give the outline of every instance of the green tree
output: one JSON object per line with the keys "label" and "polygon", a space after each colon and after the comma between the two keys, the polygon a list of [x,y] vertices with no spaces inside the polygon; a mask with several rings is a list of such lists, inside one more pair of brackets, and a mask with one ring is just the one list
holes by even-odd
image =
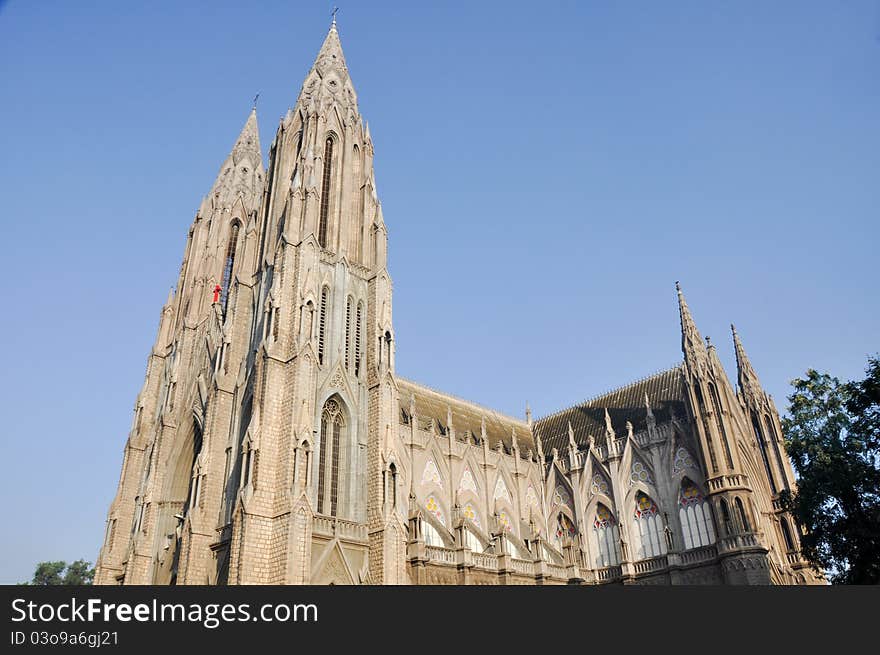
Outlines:
{"label": "green tree", "polygon": [[783,501],[807,533],[801,538],[803,554],[816,567],[824,569],[832,582],[839,584],[880,584],[880,357],[869,358],[864,380],[843,383],[835,377],[809,369],[805,378],[792,381],[794,391],[789,397],[788,415],[782,421],[787,449],[798,475],[798,487],[795,495],[785,497]]}
{"label": "green tree", "polygon": [[47,562],[42,562],[37,565],[32,581],[26,584],[41,586],[52,585],[92,585],[95,571],[90,562],[80,559],[68,565],[65,561]]}

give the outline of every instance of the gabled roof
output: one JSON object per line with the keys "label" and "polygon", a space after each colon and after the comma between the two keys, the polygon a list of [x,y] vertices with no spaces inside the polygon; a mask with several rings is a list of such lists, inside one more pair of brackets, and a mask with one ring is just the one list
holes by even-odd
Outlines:
{"label": "gabled roof", "polygon": [[541,438],[544,451],[548,455],[554,447],[563,453],[568,447],[568,424],[571,423],[576,444],[587,446],[590,434],[599,442],[604,440],[606,431],[605,414],[606,408],[618,438],[626,434],[625,423],[630,420],[635,431],[646,429],[647,421],[646,393],[657,423],[670,420],[672,411],[681,417],[686,416],[684,378],[681,364],[669,369],[538,420],[535,424],[535,434]]}
{"label": "gabled roof", "polygon": [[411,397],[415,399],[415,413],[418,421],[434,419],[438,426],[438,431],[445,433],[448,428],[448,412],[451,412],[453,426],[459,439],[466,430],[479,437],[481,433],[481,423],[485,418],[487,441],[490,449],[494,449],[500,440],[509,453],[512,446],[512,433],[515,429],[519,450],[523,457],[529,450],[536,451],[532,437],[526,422],[464,400],[398,377],[397,381],[400,392],[400,409],[408,415]]}

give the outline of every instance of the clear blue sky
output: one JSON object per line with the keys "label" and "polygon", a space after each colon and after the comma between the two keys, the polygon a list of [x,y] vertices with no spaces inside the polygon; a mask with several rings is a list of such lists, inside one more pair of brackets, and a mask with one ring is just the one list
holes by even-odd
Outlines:
{"label": "clear blue sky", "polygon": [[[528,399],[538,417],[678,362],[681,353],[674,281],[680,279],[700,329],[716,343],[729,373],[735,373],[728,323],[735,322],[763,382],[783,412],[790,379],[812,366],[848,379],[862,374],[867,355],[880,349],[877,259],[880,174],[880,11],[876,2],[508,2],[348,3],[339,12],[339,29],[351,73],[375,141],[377,185],[390,233],[389,266],[394,279],[398,374],[521,417]],[[28,579],[37,560],[95,558],[118,477],[124,443],[165,295],[176,280],[188,227],[258,93],[263,147],[269,145],[281,114],[293,103],[329,25],[330,2],[8,2],[0,5],[0,86],[3,318],[0,322],[4,515],[0,583]]]}

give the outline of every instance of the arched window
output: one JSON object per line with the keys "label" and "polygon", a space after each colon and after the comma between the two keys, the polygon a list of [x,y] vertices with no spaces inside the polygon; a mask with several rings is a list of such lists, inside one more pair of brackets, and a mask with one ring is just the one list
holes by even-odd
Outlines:
{"label": "arched window", "polygon": [[715,411],[715,418],[719,434],[722,440],[725,451],[726,460],[729,468],[733,468],[732,456],[724,424],[720,399],[715,385],[710,383],[709,387]]}
{"label": "arched window", "polygon": [[713,472],[718,472],[717,458],[715,452],[714,444],[709,427],[705,403],[701,390],[699,385],[695,385],[694,389],[697,400],[699,413],[702,419],[711,466]]}
{"label": "arched window", "polygon": [[361,158],[360,151],[356,143],[352,150],[352,157],[353,161],[352,166],[351,220],[352,234],[352,246],[353,256],[356,261],[360,261],[361,257],[361,249],[362,213],[361,204],[362,200],[361,185]]}
{"label": "arched window", "polygon": [[318,338],[318,360],[319,364],[323,364],[324,360],[324,356],[327,324],[328,302],[328,297],[329,291],[327,287],[323,287],[321,293],[319,313]]}
{"label": "arched window", "polygon": [[441,547],[445,545],[439,533],[433,525],[427,521],[422,520],[422,527],[425,544],[429,546],[436,546]]}
{"label": "arched window", "polygon": [[221,293],[220,300],[224,317],[226,314],[227,304],[231,280],[234,268],[240,224],[236,221],[231,225],[221,281]]}
{"label": "arched window", "polygon": [[566,538],[574,538],[577,533],[576,529],[573,523],[567,515],[561,512],[560,512],[557,518],[556,529],[554,533],[554,540],[558,547],[561,551]]}
{"label": "arched window", "polygon": [[333,166],[333,138],[328,136],[325,142],[323,162],[321,197],[319,215],[319,225],[318,240],[322,248],[327,248],[328,221],[331,187],[331,174]]}
{"label": "arched window", "polygon": [[321,417],[319,466],[318,477],[318,490],[317,503],[318,513],[333,516],[337,516],[340,463],[340,444],[344,442],[345,421],[341,407],[335,398],[331,398],[325,403]]}
{"label": "arched window", "polygon": [[644,559],[661,556],[667,551],[663,524],[656,503],[644,493],[639,492],[636,497],[636,505],[634,513],[634,520],[639,540],[637,554],[637,559]]}
{"label": "arched window", "polygon": [[745,510],[742,502],[740,498],[736,496],[735,501],[736,509],[740,522],[743,532],[751,532],[752,530]]}
{"label": "arched window", "polygon": [[794,543],[786,520],[783,517],[780,522],[782,532],[786,548],[789,551],[795,550]]}
{"label": "arched window", "polygon": [[775,453],[777,462],[779,475],[783,476],[780,480],[780,484],[783,486],[787,486],[785,478],[785,466],[783,462],[783,457],[779,448],[779,442],[775,427],[772,421],[768,415],[764,413],[764,423],[766,427],[766,437],[769,445],[771,443]]}
{"label": "arched window", "polygon": [[351,359],[350,355],[351,335],[352,303],[352,299],[349,295],[346,305],[345,328],[345,347],[344,345],[345,366],[346,370],[350,369],[350,365]]}
{"label": "arched window", "polygon": [[474,533],[469,530],[465,529],[463,531],[465,539],[465,546],[474,552],[481,553],[485,550],[481,542]]}
{"label": "arched window", "polygon": [[705,500],[696,485],[685,477],[681,482],[679,498],[679,517],[682,529],[684,545],[685,550],[706,546],[715,542],[715,535],[710,506]]}
{"label": "arched window", "polygon": [[397,468],[395,464],[391,463],[389,467],[389,480],[391,487],[390,500],[391,498],[391,506],[396,509],[397,503]]}
{"label": "arched window", "polygon": [[751,417],[753,428],[759,447],[772,494],[777,494],[777,488],[775,483],[768,456],[766,441],[755,414],[751,412]]}
{"label": "arched window", "polygon": [[361,364],[362,325],[363,303],[359,302],[357,306],[356,315],[355,335],[354,354],[354,372],[355,376],[359,376]]}
{"label": "arched window", "polygon": [[594,521],[593,534],[595,542],[596,568],[602,568],[619,565],[620,560],[619,530],[614,518],[609,509],[602,504],[598,504]]}
{"label": "arched window", "polygon": [[730,515],[728,506],[726,500],[720,499],[720,505],[722,518],[722,522],[724,526],[725,535],[729,535],[733,534],[733,529]]}
{"label": "arched window", "polygon": [[310,299],[302,308],[300,330],[300,335],[308,341],[311,341],[313,337],[314,313],[314,305]]}
{"label": "arched window", "polygon": [[386,330],[384,337],[386,353],[386,365],[390,367],[391,365],[392,336],[390,332]]}

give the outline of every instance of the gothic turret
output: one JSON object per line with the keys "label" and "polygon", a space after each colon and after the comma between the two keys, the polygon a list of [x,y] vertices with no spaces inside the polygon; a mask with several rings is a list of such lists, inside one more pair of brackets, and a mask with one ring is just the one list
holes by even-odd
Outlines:
{"label": "gothic turret", "polygon": [[[712,500],[720,535],[719,552],[725,561],[724,569],[728,581],[734,583],[769,582],[765,551],[757,533],[759,522],[750,475],[755,473],[753,462],[744,454],[747,441],[746,423],[728,378],[718,357],[715,347],[707,340],[703,343],[680,286],[676,283],[681,320],[682,344],[694,431],[699,437],[703,449],[709,496]],[[761,566],[760,574],[742,574],[750,566]]]}

